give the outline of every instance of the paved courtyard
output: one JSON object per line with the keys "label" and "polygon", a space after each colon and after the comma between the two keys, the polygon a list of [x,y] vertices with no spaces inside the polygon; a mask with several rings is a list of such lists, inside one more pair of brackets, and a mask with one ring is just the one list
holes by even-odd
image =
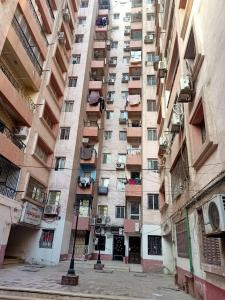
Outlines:
{"label": "paved courtyard", "polygon": [[56,266],[35,266],[23,265],[5,266],[5,268],[0,270],[0,286],[49,290],[71,292],[78,292],[87,294],[110,295],[136,297],[143,299],[162,300],[188,300],[193,299],[182,291],[180,291],[174,284],[173,276],[166,275],[158,273],[141,273],[138,267],[134,266],[125,265],[121,263],[105,262],[105,271],[96,271],[93,269],[94,261],[89,261],[87,262],[76,262],[76,271],[79,276],[79,285],[75,287],[67,286],[61,286],[60,281],[62,275],[66,274],[68,268],[69,262],[62,262]]}

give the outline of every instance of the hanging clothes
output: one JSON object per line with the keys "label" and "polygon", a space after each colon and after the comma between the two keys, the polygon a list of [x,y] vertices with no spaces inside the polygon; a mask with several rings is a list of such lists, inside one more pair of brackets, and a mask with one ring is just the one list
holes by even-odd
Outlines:
{"label": "hanging clothes", "polygon": [[99,103],[100,93],[97,91],[91,91],[89,96],[88,101],[90,105],[97,105]]}

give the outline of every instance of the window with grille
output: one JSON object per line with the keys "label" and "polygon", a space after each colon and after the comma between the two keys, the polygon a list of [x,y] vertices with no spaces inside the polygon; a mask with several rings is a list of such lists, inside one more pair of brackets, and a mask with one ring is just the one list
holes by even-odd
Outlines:
{"label": "window with grille", "polygon": [[185,145],[182,150],[182,154],[181,151],[178,155],[174,165],[171,171],[171,189],[172,199],[174,200],[178,198],[183,192],[187,186],[188,181],[189,177],[189,169],[188,160],[187,149]]}
{"label": "window with grille", "polygon": [[108,164],[112,162],[112,157],[111,153],[103,153],[103,164]]}
{"label": "window with grille", "polygon": [[177,223],[176,224],[176,236],[177,252],[179,257],[187,258],[189,257],[188,252],[188,239],[187,230],[186,219],[185,219]]}
{"label": "window with grille", "polygon": [[159,195],[157,194],[148,194],[148,209],[158,210],[159,208]]}
{"label": "window with grille", "polygon": [[119,140],[122,141],[126,141],[127,139],[127,132],[125,131],[119,131]]}
{"label": "window with grille", "polygon": [[147,135],[148,141],[156,141],[157,139],[157,129],[155,128],[148,128],[147,131]]}
{"label": "window with grille", "polygon": [[153,159],[151,158],[147,160],[148,164],[148,170],[155,172],[158,172],[158,161],[157,159]]}
{"label": "window with grille", "polygon": [[48,204],[53,205],[59,204],[60,200],[60,198],[61,192],[59,191],[55,191],[51,190],[53,191],[49,191],[48,198]]}
{"label": "window with grille", "polygon": [[106,131],[105,130],[104,135],[105,140],[110,140],[112,137],[112,131]]}
{"label": "window with grille", "polygon": [[55,171],[57,171],[65,168],[66,158],[67,157],[56,157],[55,160]]}
{"label": "window with grille", "polygon": [[76,35],[75,36],[75,43],[82,43],[84,38],[84,35],[82,34],[78,34]]}
{"label": "window with grille", "polygon": [[68,100],[66,100],[64,104],[64,111],[67,112],[72,112],[73,111],[74,101]]}
{"label": "window with grille", "polygon": [[154,100],[147,100],[147,111],[150,111],[148,112],[152,111],[156,111],[156,101]]}
{"label": "window with grille", "polygon": [[162,255],[162,247],[161,236],[158,236],[148,235],[148,255]]}
{"label": "window with grille", "polygon": [[40,183],[36,180],[34,178],[30,177],[26,192],[26,196],[32,199],[41,203],[44,203],[46,199],[46,188]]}
{"label": "window with grille", "polygon": [[61,127],[60,130],[60,140],[69,140],[70,132],[70,127]]}
{"label": "window with grille", "polygon": [[124,219],[125,217],[125,207],[123,206],[116,206],[116,212],[115,216],[116,218],[120,218]]}
{"label": "window with grille", "polygon": [[147,75],[147,85],[152,86],[156,85],[156,76],[154,75]]}
{"label": "window with grille", "polygon": [[39,244],[39,248],[52,248],[53,244],[54,234],[54,230],[48,229],[42,229],[41,238],[40,236]]}
{"label": "window with grille", "polygon": [[200,247],[201,255],[201,259],[203,263],[216,266],[221,266],[222,262],[222,254],[220,249],[221,239],[219,238],[211,237],[207,237],[205,233],[205,228],[202,210],[200,210],[199,213],[199,223],[201,235],[201,242]]}
{"label": "window with grille", "polygon": [[77,77],[71,76],[70,76],[68,80],[68,87],[76,87],[77,83]]}

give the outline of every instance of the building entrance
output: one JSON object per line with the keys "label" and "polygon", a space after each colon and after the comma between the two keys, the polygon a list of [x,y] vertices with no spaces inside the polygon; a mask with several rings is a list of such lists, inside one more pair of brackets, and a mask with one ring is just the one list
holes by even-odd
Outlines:
{"label": "building entrance", "polygon": [[124,236],[116,235],[114,235],[113,238],[113,260],[118,260],[123,261],[123,257],[125,256],[125,251],[124,240]]}
{"label": "building entrance", "polygon": [[140,256],[141,248],[141,241],[140,237],[129,237],[129,249],[128,262],[131,263],[136,264],[140,264],[141,262],[141,254]]}

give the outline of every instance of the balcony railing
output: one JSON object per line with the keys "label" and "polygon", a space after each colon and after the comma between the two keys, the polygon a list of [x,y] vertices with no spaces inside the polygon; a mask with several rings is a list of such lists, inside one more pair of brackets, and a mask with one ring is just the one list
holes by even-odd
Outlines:
{"label": "balcony railing", "polygon": [[141,149],[137,148],[130,148],[132,149],[127,149],[127,154],[130,155],[134,155],[141,154]]}
{"label": "balcony railing", "polygon": [[40,21],[37,13],[33,4],[31,0],[27,0],[31,10],[36,22],[43,37],[46,43],[46,45],[48,45],[48,41],[46,36],[44,32],[43,26]]}
{"label": "balcony railing", "polygon": [[84,121],[84,127],[95,127],[99,128],[99,124],[95,121]]}
{"label": "balcony railing", "polygon": [[17,35],[22,43],[24,48],[28,55],[31,61],[39,75],[43,74],[42,73],[42,63],[37,57],[33,49],[33,48],[37,47],[35,46],[30,44],[26,35],[16,17],[14,16],[12,23]]}
{"label": "balcony railing", "polygon": [[26,146],[13,132],[4,125],[5,124],[0,123],[0,132],[6,136],[7,138],[11,140],[13,144],[17,146],[21,151],[24,151],[26,147]]}
{"label": "balcony railing", "polygon": [[11,83],[19,93],[21,96],[25,101],[31,111],[33,112],[35,108],[35,105],[32,99],[27,95],[26,94],[23,87],[22,86],[18,81],[13,75],[10,71],[9,69],[4,62],[0,59],[0,68],[5,75]]}

